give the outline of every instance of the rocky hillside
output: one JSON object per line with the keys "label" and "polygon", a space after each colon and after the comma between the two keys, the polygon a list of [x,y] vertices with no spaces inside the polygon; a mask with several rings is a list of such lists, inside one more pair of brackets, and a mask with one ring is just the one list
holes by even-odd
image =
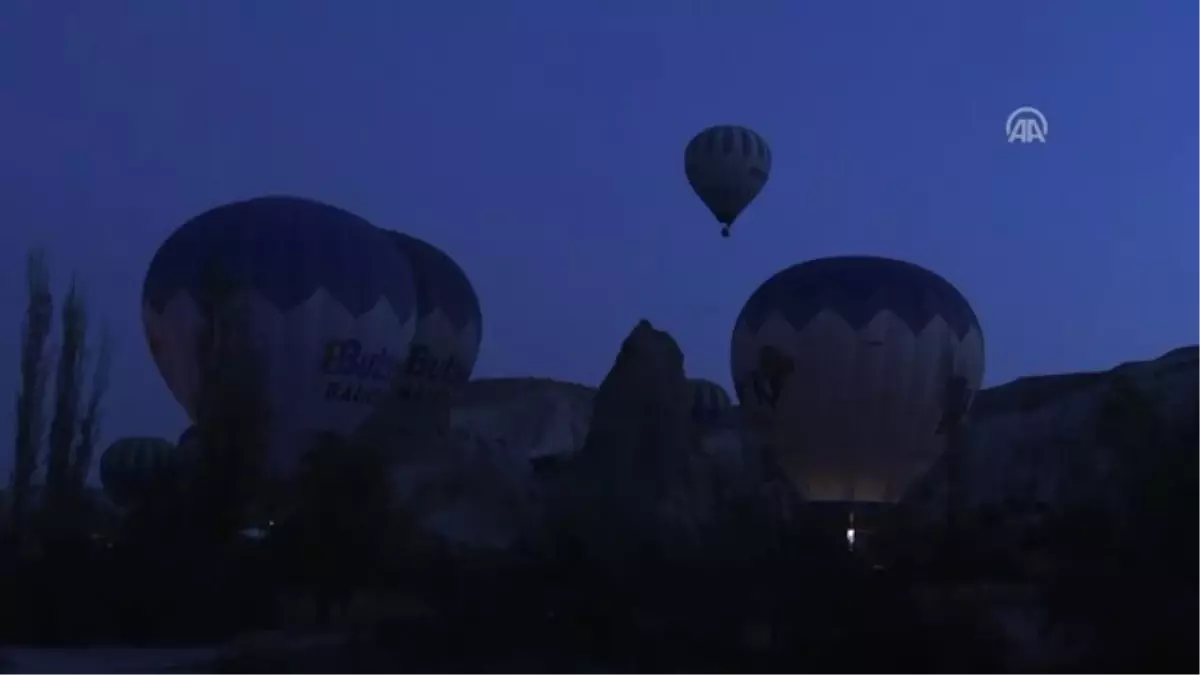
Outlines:
{"label": "rocky hillside", "polygon": [[[1126,363],[1107,371],[1026,377],[979,392],[975,400],[959,465],[959,484],[964,508],[977,508],[992,504],[1022,505],[1051,505],[1084,501],[1108,492],[1122,467],[1120,429],[1114,428],[1115,423],[1149,426],[1174,435],[1197,430],[1199,348],[1184,346],[1153,360]],[[910,505],[938,512],[944,503],[949,457],[945,458],[915,487],[906,500]],[[1151,437],[1131,440],[1146,446],[1139,452],[1144,456],[1161,450]],[[1144,419],[1122,421],[1132,414]]]}
{"label": "rocky hillside", "polygon": [[[383,404],[354,435],[369,446],[386,449],[390,462],[390,483],[396,503],[434,535],[461,545],[501,548],[526,536],[541,539],[552,522],[602,520],[606,531],[621,521],[629,527],[642,523],[655,532],[638,534],[656,539],[694,532],[701,523],[712,520],[721,502],[734,498],[755,501],[759,493],[758,466],[742,452],[736,413],[722,396],[697,396],[696,384],[685,377],[682,354],[673,338],[643,320],[626,338],[605,381],[597,388],[538,378],[505,378],[473,381],[463,390],[448,418],[449,433],[439,433],[435,410],[413,410],[410,403]],[[705,382],[706,391],[719,387]]]}
{"label": "rocky hillside", "polygon": [[[1111,490],[1121,464],[1111,436],[1121,433],[1105,421],[1112,416],[1115,399],[1133,397],[1154,426],[1164,427],[1172,433],[1197,429],[1199,348],[1183,347],[1152,360],[1126,363],[1107,371],[1024,377],[977,393],[959,464],[959,484],[964,508],[971,510],[995,505],[1028,510],[1087,500]],[[407,448],[425,447],[424,457],[409,457],[396,477],[398,484],[430,482],[420,477],[427,473],[457,488],[421,490],[440,505],[431,509],[438,519],[462,520],[462,493],[469,493],[476,509],[496,516],[497,502],[520,501],[521,471],[490,466],[501,458],[527,460],[534,474],[547,474],[581,451],[587,438],[599,389],[585,385],[542,378],[496,378],[471,381],[460,396],[449,420],[455,452],[423,443],[404,443]],[[758,474],[762,466],[753,453],[745,451],[736,407],[714,418],[696,422],[693,433],[700,436],[694,446],[712,467],[729,474]],[[948,463],[945,459],[913,487],[905,501],[913,512],[937,519],[944,511]],[[380,414],[389,428],[369,431],[394,438],[418,433],[396,415]],[[492,458],[487,467],[473,460],[472,481],[460,476],[463,454]],[[493,483],[498,473],[504,474],[504,489],[481,490],[480,483]],[[498,491],[494,499],[480,497]],[[0,509],[5,500],[0,489]]]}
{"label": "rocky hillside", "polygon": [[[1100,488],[1113,470],[1112,458],[1099,437],[1100,418],[1118,383],[1144,394],[1168,425],[1179,428],[1196,426],[1199,348],[1182,347],[1153,360],[1125,363],[1108,371],[1032,376],[980,391],[975,399],[960,471],[964,498],[975,505],[1012,500],[1047,503],[1079,498]],[[455,411],[452,424],[462,432],[495,442],[532,460],[573,454],[582,448],[590,423],[596,388],[534,377],[472,381]],[[701,427],[701,449],[733,470],[753,462],[743,453],[736,409]],[[907,502],[935,512],[944,498],[946,462],[942,462],[912,489]]]}
{"label": "rocky hillside", "polygon": [[451,420],[452,428],[472,436],[499,444],[531,460],[571,454],[582,448],[591,420],[593,402],[598,390],[584,385],[543,378],[496,378],[471,381],[459,396]]}

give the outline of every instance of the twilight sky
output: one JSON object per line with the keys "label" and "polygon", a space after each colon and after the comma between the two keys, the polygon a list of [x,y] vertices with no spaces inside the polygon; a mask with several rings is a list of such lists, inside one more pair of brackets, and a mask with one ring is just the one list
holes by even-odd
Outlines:
{"label": "twilight sky", "polygon": [[[73,269],[117,340],[106,435],[178,435],[186,421],[149,359],[140,324],[140,287],[148,262],[162,239],[185,219],[219,203],[272,192],[319,198],[442,246],[468,271],[484,303],[485,335],[477,376],[536,375],[596,384],[611,364],[620,340],[641,316],[672,333],[682,346],[690,373],[728,383],[728,344],[734,320],[747,295],[776,270],[811,257],[862,252],[906,259],[937,271],[960,288],[976,308],[988,340],[987,382],[994,385],[1024,374],[1104,368],[1197,341],[1198,126],[1196,2],[885,0],[661,0],[461,2],[319,1],[10,0],[0,4],[0,282],[0,310],[12,327],[0,333],[0,386],[15,386],[25,250],[47,246],[60,292]],[[775,154],[770,183],[727,241],[683,180],[682,149],[693,132],[713,123],[745,123],[769,138]],[[1003,124],[1010,110],[1032,104],[1050,118],[1046,145],[1008,145]],[[3,414],[0,434],[11,439],[11,413]],[[0,473],[8,475],[9,452],[0,452]]]}

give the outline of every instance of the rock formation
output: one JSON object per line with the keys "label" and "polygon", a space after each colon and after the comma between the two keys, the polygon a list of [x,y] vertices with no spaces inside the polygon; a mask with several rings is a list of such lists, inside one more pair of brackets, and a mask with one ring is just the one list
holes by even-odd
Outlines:
{"label": "rock formation", "polygon": [[[579,456],[592,424],[593,408],[597,403],[598,389],[584,385],[541,378],[497,378],[470,381],[456,400],[450,423],[454,432],[530,460],[534,485],[543,491],[562,493],[561,479],[567,470],[576,475],[582,470],[572,465],[592,463]],[[771,475],[769,458],[763,457],[760,445],[745,437],[736,405],[722,410],[717,414],[696,415],[695,381],[690,381],[685,403],[692,417],[687,466],[676,458],[677,473],[687,473],[690,519],[705,520],[731,500],[758,502],[766,517],[786,519],[795,507],[795,492],[778,476]],[[604,406],[612,410],[614,400],[633,401],[634,415],[616,423],[630,435],[630,422],[645,415],[644,398],[658,396],[652,387],[643,389],[637,378],[656,377],[627,355],[620,368],[619,382],[633,382],[634,397],[627,400],[610,372],[610,393]],[[632,466],[648,460],[633,453]],[[616,471],[614,461],[604,460],[608,470]],[[569,501],[582,501],[578,494]],[[667,395],[676,400],[677,391]],[[629,375],[642,370],[635,379]]]}
{"label": "rock formation", "polygon": [[[974,400],[959,469],[960,490],[966,510],[1001,504],[1054,506],[1102,497],[1113,488],[1119,464],[1103,427],[1107,404],[1118,388],[1129,386],[1147,397],[1166,426],[1179,431],[1195,430],[1198,404],[1198,367],[1200,352],[1195,346],[1174,350],[1157,359],[1124,364],[1108,371],[1027,377],[979,392]],[[909,506],[935,517],[944,510],[948,463],[945,457],[913,488],[905,500]]]}
{"label": "rock formation", "polygon": [[533,461],[570,455],[582,448],[590,424],[596,389],[578,384],[542,378],[494,378],[470,381],[457,398],[450,420],[451,427],[457,431],[508,449]]}
{"label": "rock formation", "polygon": [[[1096,433],[1103,401],[1118,380],[1131,382],[1158,401],[1166,419],[1180,425],[1193,417],[1193,403],[1200,394],[1200,347],[1183,347],[1156,359],[1124,364],[1108,371],[1026,377],[978,392],[968,424],[960,477],[966,508],[1013,502],[1051,504],[1078,500],[1104,490],[1111,481],[1112,457]],[[476,394],[469,413],[456,413],[456,423],[463,429],[479,429],[484,435],[509,441],[509,451],[539,459],[551,454],[570,455],[582,447],[582,431],[590,424],[589,402],[596,398],[595,390],[573,384],[531,380],[479,384],[491,390],[487,395]],[[760,457],[740,426],[737,408],[693,426],[700,463],[716,467],[725,481],[777,501],[775,511],[783,514],[794,505],[786,490],[770,480],[769,459]],[[943,512],[946,465],[944,461],[916,484],[906,499],[908,505],[935,518]]]}
{"label": "rock formation", "polygon": [[353,442],[370,445],[383,450],[389,461],[389,477],[396,505],[411,517],[425,531],[454,546],[504,548],[520,537],[534,519],[534,506],[530,493],[530,464],[495,441],[449,426],[448,410],[424,406],[419,402],[405,400],[383,404],[356,432]]}
{"label": "rock formation", "polygon": [[[551,510],[590,510],[610,522],[640,523],[646,537],[660,537],[665,532],[695,532],[731,499],[756,501],[775,516],[785,516],[796,507],[793,494],[771,472],[771,461],[743,431],[737,406],[705,419],[695,419],[681,352],[671,336],[642,321],[630,332],[601,388],[537,378],[486,379],[468,383],[447,420],[407,405],[382,410],[361,429],[359,436],[385,440],[395,446],[397,491],[426,511],[429,522],[446,531],[478,529],[469,537],[493,538],[492,529],[513,532],[531,521],[534,501]],[[1151,361],[1128,363],[1106,372],[1027,377],[977,393],[962,450],[959,485],[967,511],[997,504],[1044,508],[1088,499],[1112,489],[1118,468],[1101,430],[1106,403],[1115,387],[1128,385],[1150,397],[1163,418],[1179,429],[1196,426],[1198,349],[1188,346]],[[905,500],[906,510],[934,523],[945,515],[946,459],[913,486]],[[443,432],[429,419],[442,419]]]}
{"label": "rock formation", "polygon": [[592,551],[616,554],[618,549],[670,544],[666,542],[695,532],[701,510],[692,469],[698,447],[682,354],[672,337],[642,320],[624,341],[613,367],[599,388],[586,441],[549,497],[551,511],[571,521],[571,525],[590,541]]}

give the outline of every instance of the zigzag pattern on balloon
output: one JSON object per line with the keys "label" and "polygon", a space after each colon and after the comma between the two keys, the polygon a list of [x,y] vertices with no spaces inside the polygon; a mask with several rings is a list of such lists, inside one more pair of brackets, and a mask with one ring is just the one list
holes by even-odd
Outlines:
{"label": "zigzag pattern on balloon", "polygon": [[[273,403],[281,407],[275,412],[287,419],[302,419],[312,427],[349,431],[372,409],[369,405],[322,405],[329,382],[359,383],[374,390],[390,386],[391,371],[401,367],[408,354],[416,322],[415,316],[399,317],[386,297],[380,297],[369,311],[354,315],[325,289],[319,289],[305,302],[285,311],[253,289],[235,295],[230,305],[245,311],[254,344],[264,349],[262,366],[268,371]],[[161,314],[148,303],[143,306],[143,319],[156,364],[178,400],[187,410],[192,411],[200,374],[196,356],[198,334],[208,324],[203,312],[187,290],[180,290],[164,304]],[[328,365],[330,343],[342,344],[351,339],[359,341],[359,361],[375,363],[372,373],[358,367],[350,373],[349,362]]]}
{"label": "zigzag pattern on balloon", "polygon": [[220,284],[252,288],[284,312],[306,301],[323,288],[354,316],[370,312],[383,297],[403,319],[415,311],[416,301],[411,264],[389,241],[386,235],[367,221],[339,208],[306,199],[287,197],[265,197],[216,207],[190,220],[169,236],[154,256],[143,287],[143,300],[159,312],[181,290],[186,290],[206,309],[212,306],[213,273],[221,275]]}
{"label": "zigzag pattern on balloon", "polygon": [[982,335],[977,317],[964,297],[946,280],[934,273],[911,263],[867,256],[852,256],[820,259],[789,267],[764,282],[746,303],[737,321],[755,333],[772,313],[780,313],[795,330],[802,330],[819,312],[834,311],[856,330],[865,326],[885,310],[893,313],[915,333],[920,333],[934,317],[941,317],[962,340],[973,327]]}
{"label": "zigzag pattern on balloon", "polygon": [[480,339],[479,324],[474,322],[460,323],[449,317],[441,307],[434,307],[431,311],[423,313],[415,324],[413,347],[422,346],[430,350],[435,358],[442,359],[452,358],[462,370],[463,381],[469,378],[476,361]]}
{"label": "zigzag pattern on balloon", "polygon": [[418,316],[422,318],[435,311],[443,312],[459,332],[465,331],[468,326],[475,326],[476,333],[481,336],[482,315],[478,299],[466,273],[452,258],[439,249],[420,239],[395,231],[383,230],[405,252],[414,271]]}

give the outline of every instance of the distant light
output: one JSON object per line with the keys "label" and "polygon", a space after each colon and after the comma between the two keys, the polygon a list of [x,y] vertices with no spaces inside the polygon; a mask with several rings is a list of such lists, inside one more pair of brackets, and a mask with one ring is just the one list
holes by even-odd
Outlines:
{"label": "distant light", "polygon": [[852,527],[846,530],[846,538],[849,549],[853,549],[855,544],[855,529]]}

